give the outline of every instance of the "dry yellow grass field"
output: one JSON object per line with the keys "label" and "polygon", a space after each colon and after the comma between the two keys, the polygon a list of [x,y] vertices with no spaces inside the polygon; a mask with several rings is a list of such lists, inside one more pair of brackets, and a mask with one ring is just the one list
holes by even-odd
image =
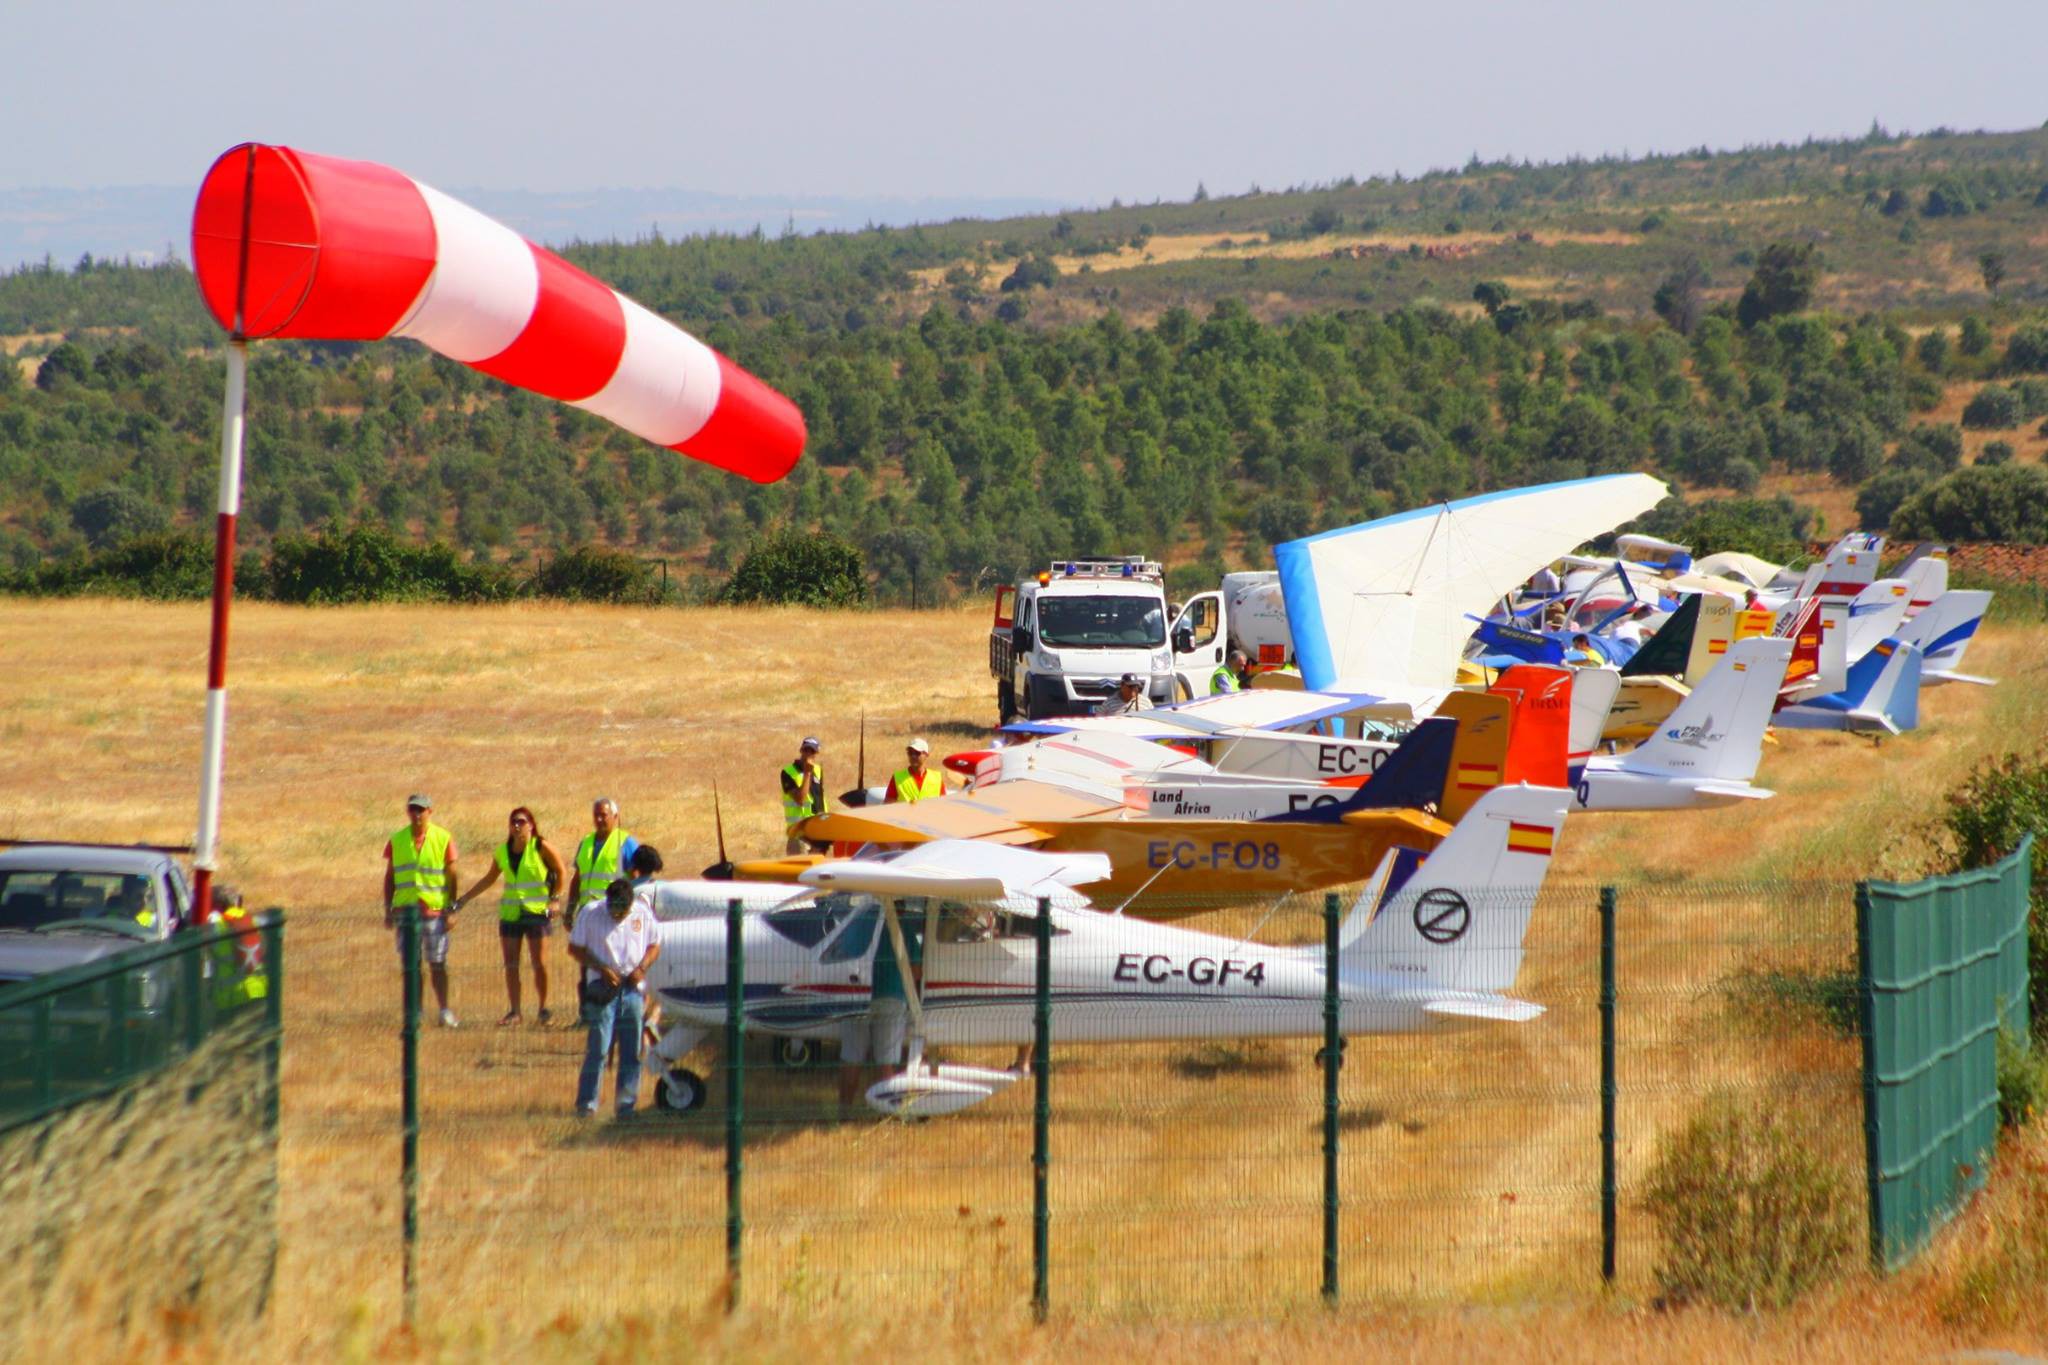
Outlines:
{"label": "dry yellow grass field", "polygon": [[[829,1075],[754,1073],[745,1314],[720,1319],[723,1185],[718,1107],[688,1120],[580,1127],[567,1117],[581,1037],[490,1028],[504,1003],[491,910],[479,905],[457,929],[451,969],[464,1029],[425,1036],[423,1338],[397,1336],[397,971],[376,911],[381,848],[411,790],[432,792],[474,878],[511,804],[529,804],[565,850],[586,829],[589,798],[608,793],[678,872],[711,862],[714,781],[735,857],[780,848],[773,773],[805,732],[824,736],[830,787],[850,786],[862,710],[877,781],[917,732],[943,751],[974,745],[993,718],[980,611],[847,613],[570,607],[293,609],[252,604],[236,612],[223,867],[254,904],[289,907],[281,1274],[268,1342],[295,1355],[844,1357],[928,1346],[976,1359],[1135,1350],[1170,1358],[1291,1351],[1445,1354],[1905,1355],[2002,1337],[1935,1317],[1943,1262],[1880,1286],[1859,1278],[1799,1312],[1757,1321],[1650,1313],[1646,1220],[1625,1211],[1623,1287],[1611,1303],[1597,1293],[1592,885],[1623,882],[1624,967],[1641,1023],[1625,1033],[1624,1187],[1641,1177],[1663,1129],[1712,1085],[1776,1086],[1823,1109],[1854,1103],[1853,1052],[1822,1034],[1767,1036],[1728,1007],[1726,979],[1768,952],[1829,965],[1845,958],[1848,878],[1919,871],[1938,796],[1988,756],[2048,737],[2048,667],[2038,630],[1989,628],[1969,664],[2003,685],[1930,694],[1920,732],[1881,744],[1834,735],[1786,735],[1759,776],[1781,798],[1720,814],[1583,817],[1570,825],[1517,992],[1551,1008],[1526,1029],[1352,1043],[1344,1090],[1347,1312],[1325,1319],[1315,1305],[1318,1081],[1307,1044],[1103,1048],[1065,1055],[1056,1076],[1054,1294],[1063,1322],[1034,1334],[1020,1311],[1029,1280],[1029,1096],[1011,1093],[956,1119],[914,1127],[835,1117]],[[205,630],[203,606],[0,601],[0,834],[178,842],[192,827]],[[142,1323],[127,1344],[152,1355],[168,1340]],[[1267,932],[1306,939],[1315,926],[1297,915]],[[558,1001],[569,977],[554,943]]]}

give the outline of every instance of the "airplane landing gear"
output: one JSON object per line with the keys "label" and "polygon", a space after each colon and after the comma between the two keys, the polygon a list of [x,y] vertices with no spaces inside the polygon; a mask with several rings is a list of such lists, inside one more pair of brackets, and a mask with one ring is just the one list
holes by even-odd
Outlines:
{"label": "airplane landing gear", "polygon": [[708,1092],[704,1078],[696,1073],[681,1067],[675,1067],[664,1072],[655,1090],[656,1107],[674,1112],[685,1113],[701,1108]]}
{"label": "airplane landing gear", "polygon": [[772,1058],[776,1065],[790,1069],[801,1069],[817,1065],[821,1060],[821,1047],[816,1040],[801,1038],[777,1038],[772,1045]]}

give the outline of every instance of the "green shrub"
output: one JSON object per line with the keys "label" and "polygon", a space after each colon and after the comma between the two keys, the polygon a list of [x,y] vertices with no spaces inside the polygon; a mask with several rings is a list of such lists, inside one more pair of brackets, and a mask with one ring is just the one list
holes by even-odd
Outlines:
{"label": "green shrub", "polygon": [[791,529],[776,534],[748,549],[718,599],[727,604],[790,604],[823,607],[859,606],[868,597],[865,573],[859,548],[832,534]]}
{"label": "green shrub", "polygon": [[2017,328],[2009,340],[2003,366],[2008,370],[2016,372],[2037,372],[2048,371],[2048,323],[2038,323]]}
{"label": "green shrub", "polygon": [[[112,548],[78,558],[45,561],[12,575],[0,575],[0,590],[37,596],[136,596],[159,600],[201,600],[211,595],[213,572],[211,543],[196,535],[165,533],[138,536]],[[245,582],[238,571],[238,587]]]}
{"label": "green shrub", "polygon": [[2048,759],[2013,754],[1980,769],[1949,793],[1944,805],[1952,871],[1987,866],[2014,851],[2026,833],[2034,833],[2028,937],[2029,1005],[2033,1032],[2037,1038],[2048,1037]]}
{"label": "green shrub", "polygon": [[2008,1128],[2023,1127],[2048,1108],[2048,1051],[2032,1045],[2029,1039],[2001,1025],[1997,1039],[1996,1070],[2000,1124]]}
{"label": "green shrub", "polygon": [[2008,429],[2018,426],[2023,417],[2023,404],[2020,394],[2013,389],[1999,384],[1987,384],[1971,398],[1962,413],[1962,425],[1976,429]]}
{"label": "green shrub", "polygon": [[1701,1300],[1739,1311],[1786,1306],[1834,1275],[1850,1260],[1862,1214],[1850,1180],[1817,1152],[1812,1133],[1802,1130],[1782,1106],[1763,1100],[1749,1108],[1717,1095],[1683,1128],[1663,1139],[1648,1180],[1645,1204],[1658,1227],[1662,1247],[1656,1273],[1663,1293],[1679,1301]]}
{"label": "green shrub", "polygon": [[330,528],[312,536],[283,536],[274,541],[268,563],[268,593],[276,601],[311,604],[422,601],[476,602],[505,600],[518,596],[518,583],[507,570],[485,563],[465,563],[453,548],[439,541],[420,546],[405,543],[383,527],[360,525],[345,530]]}
{"label": "green shrub", "polygon": [[662,599],[662,589],[648,563],[626,552],[601,546],[581,545],[564,552],[543,565],[534,576],[533,589],[538,596],[577,601],[620,603],[650,603]]}
{"label": "green shrub", "polygon": [[1867,530],[1878,531],[1890,527],[1898,508],[1931,481],[1931,476],[1920,468],[1890,468],[1874,477],[1858,491],[1855,504],[1859,525]]}
{"label": "green shrub", "polygon": [[1977,465],[1992,466],[2011,463],[2015,455],[2014,447],[2007,441],[1990,441],[1983,446],[1975,462]]}
{"label": "green shrub", "polygon": [[2000,541],[2030,543],[2048,542],[2048,471],[2037,465],[2009,465],[1965,468],[1921,488],[1899,504],[1891,522],[1893,533],[1902,538],[1930,538],[1954,541]]}

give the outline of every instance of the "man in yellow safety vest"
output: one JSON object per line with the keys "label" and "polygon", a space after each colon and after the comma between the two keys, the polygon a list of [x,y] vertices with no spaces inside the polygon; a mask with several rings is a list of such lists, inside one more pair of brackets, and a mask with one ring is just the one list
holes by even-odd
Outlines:
{"label": "man in yellow safety vest", "polygon": [[630,861],[639,841],[619,827],[619,807],[610,797],[598,797],[592,805],[593,832],[582,839],[575,854],[574,869],[564,907],[565,922],[572,930],[578,910],[586,901],[602,897],[611,882],[628,876]]}
{"label": "man in yellow safety vest", "polygon": [[817,758],[822,746],[816,737],[806,736],[801,740],[798,757],[780,770],[783,815],[786,835],[786,853],[824,852],[829,844],[806,840],[801,833],[801,822],[812,816],[828,813],[830,808],[821,766]]}
{"label": "man in yellow safety vest", "polygon": [[[455,867],[459,856],[452,834],[430,821],[431,799],[417,792],[407,799],[408,825],[394,833],[384,848],[386,867],[382,889],[386,927],[397,927],[399,909],[417,904],[420,917],[420,941],[439,1009],[439,1023],[446,1028],[458,1027],[458,1019],[450,1007],[446,963],[454,912],[449,907],[459,890]],[[398,941],[399,952],[405,951],[401,928]]]}
{"label": "man in yellow safety vest", "polygon": [[930,746],[923,737],[911,739],[906,749],[907,767],[892,774],[885,801],[910,803],[943,796],[945,792],[944,781],[939,772],[928,767]]}

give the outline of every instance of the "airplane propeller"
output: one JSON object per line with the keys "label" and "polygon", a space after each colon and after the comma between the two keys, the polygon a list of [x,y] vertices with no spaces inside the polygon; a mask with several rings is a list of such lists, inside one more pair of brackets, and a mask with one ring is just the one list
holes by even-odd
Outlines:
{"label": "airplane propeller", "polygon": [[706,880],[733,880],[736,868],[728,856],[723,832],[722,813],[717,783],[714,778],[714,816],[718,848],[718,861],[702,870],[702,875]]}

